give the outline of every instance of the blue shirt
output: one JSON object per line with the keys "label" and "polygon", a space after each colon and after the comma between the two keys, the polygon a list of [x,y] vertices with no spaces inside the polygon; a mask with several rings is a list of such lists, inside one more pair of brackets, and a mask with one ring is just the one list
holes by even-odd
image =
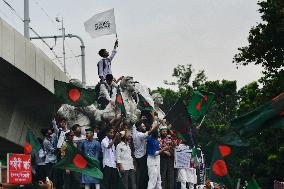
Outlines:
{"label": "blue shirt", "polygon": [[160,145],[159,141],[151,136],[148,136],[147,139],[147,151],[148,155],[153,156],[155,156],[156,152],[160,150]]}

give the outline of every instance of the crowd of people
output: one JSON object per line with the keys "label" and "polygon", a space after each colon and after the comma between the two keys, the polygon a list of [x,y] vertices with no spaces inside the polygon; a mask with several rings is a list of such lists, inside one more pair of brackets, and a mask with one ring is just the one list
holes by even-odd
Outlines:
{"label": "crowd of people", "polygon": [[[74,189],[83,188],[88,189],[92,188],[99,189],[119,189],[121,182],[125,189],[174,189],[179,188],[183,189],[188,188],[193,189],[197,182],[197,177],[195,168],[193,162],[186,168],[175,169],[174,165],[176,148],[190,148],[186,142],[177,138],[170,129],[171,125],[164,120],[158,118],[158,112],[148,110],[142,111],[138,121],[135,123],[126,122],[121,112],[117,112],[113,119],[100,121],[93,127],[84,129],[78,124],[68,125],[68,118],[56,115],[52,122],[51,127],[46,129],[41,130],[43,137],[41,140],[42,146],[36,154],[35,161],[37,165],[33,167],[36,182],[49,178],[56,189]],[[115,107],[115,96],[117,92],[119,79],[115,80],[112,74],[111,67],[111,63],[116,52],[118,43],[116,40],[111,56],[104,48],[98,52],[102,59],[98,64],[98,74],[100,79],[98,97],[98,102],[102,110],[109,104]],[[100,179],[66,169],[67,170],[55,169],[54,166],[57,162],[66,157],[68,148],[67,145],[71,143],[87,156],[99,160],[103,174],[103,179]]]}
{"label": "crowd of people", "polygon": [[[56,188],[79,188],[84,185],[85,189],[94,188],[117,189],[121,180],[125,188],[134,189],[150,189],[154,188],[173,189],[177,187],[176,182],[181,182],[181,189],[186,188],[186,183],[189,188],[193,188],[197,181],[196,174],[193,167],[188,166],[188,169],[174,169],[174,149],[179,146],[187,146],[183,141],[176,138],[172,135],[168,126],[163,121],[158,119],[153,111],[148,114],[142,115],[139,121],[133,125],[129,125],[123,121],[123,116],[117,115],[114,119],[107,123],[102,124],[95,128],[89,128],[82,132],[80,125],[76,124],[68,129],[66,118],[58,117],[52,121],[52,127],[46,129],[42,129],[43,138],[42,147],[36,154],[36,160],[35,177],[38,181],[43,180],[47,177],[52,180]],[[103,176],[102,180],[86,175],[68,170],[53,169],[53,166],[66,156],[67,144],[71,142],[87,156],[98,159],[102,163]]]}

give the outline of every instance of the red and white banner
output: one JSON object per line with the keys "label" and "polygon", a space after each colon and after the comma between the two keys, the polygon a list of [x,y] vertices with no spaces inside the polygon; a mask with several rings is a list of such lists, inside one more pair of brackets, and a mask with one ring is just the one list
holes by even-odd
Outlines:
{"label": "red and white banner", "polygon": [[7,154],[7,183],[14,184],[27,184],[31,182],[32,180],[32,174],[31,157],[30,155],[9,153],[11,154]]}

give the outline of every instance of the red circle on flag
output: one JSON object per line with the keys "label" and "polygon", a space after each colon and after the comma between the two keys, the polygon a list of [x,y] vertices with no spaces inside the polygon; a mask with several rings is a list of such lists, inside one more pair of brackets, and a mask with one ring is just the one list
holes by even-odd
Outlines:
{"label": "red circle on flag", "polygon": [[122,98],[119,94],[119,96],[117,96],[116,101],[120,104],[122,104]]}
{"label": "red circle on flag", "polygon": [[31,144],[27,142],[26,144],[25,142],[24,149],[24,154],[30,154],[32,151],[32,145]]}
{"label": "red circle on flag", "polygon": [[144,102],[144,106],[149,106],[149,103],[148,102]]}
{"label": "red circle on flag", "polygon": [[69,99],[73,101],[74,102],[78,101],[80,99],[80,95],[81,95],[79,90],[77,88],[73,88],[68,91],[68,95]]}
{"label": "red circle on flag", "polygon": [[231,152],[231,147],[230,147],[226,145],[219,145],[219,149],[222,156],[223,157],[224,157],[230,154]]}
{"label": "red circle on flag", "polygon": [[87,166],[87,162],[83,156],[79,154],[76,154],[72,161],[75,166],[81,169],[85,168]]}
{"label": "red circle on flag", "polygon": [[212,169],[215,174],[215,175],[219,176],[223,176],[227,175],[227,170],[228,172],[226,164],[224,160],[218,160],[216,161],[215,161],[212,167]]}

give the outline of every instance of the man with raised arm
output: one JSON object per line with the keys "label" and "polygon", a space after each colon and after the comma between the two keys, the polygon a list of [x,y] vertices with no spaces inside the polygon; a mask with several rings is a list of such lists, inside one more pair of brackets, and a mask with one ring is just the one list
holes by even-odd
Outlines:
{"label": "man with raised arm", "polygon": [[116,50],[118,46],[118,42],[117,39],[114,45],[114,48],[110,56],[109,57],[109,53],[106,49],[102,49],[97,53],[103,58],[98,62],[97,67],[98,65],[98,74],[101,81],[103,81],[105,78],[107,74],[112,74],[111,65],[113,59],[117,51],[118,50]]}

